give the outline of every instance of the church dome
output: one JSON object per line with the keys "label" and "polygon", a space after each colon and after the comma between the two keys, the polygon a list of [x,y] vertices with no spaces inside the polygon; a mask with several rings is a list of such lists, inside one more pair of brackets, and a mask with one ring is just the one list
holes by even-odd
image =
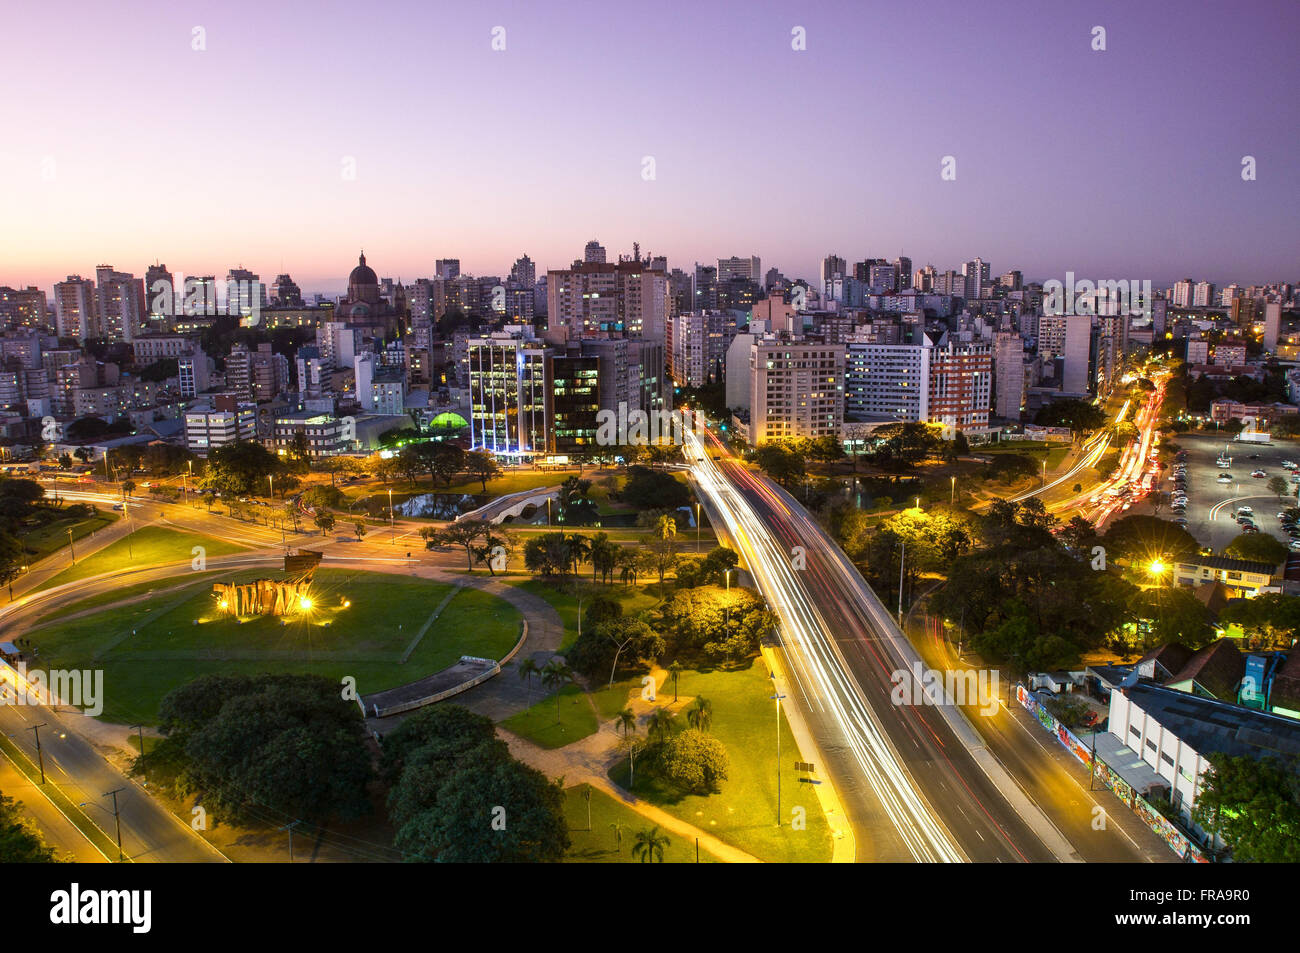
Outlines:
{"label": "church dome", "polygon": [[350,286],[367,285],[378,285],[378,279],[376,274],[371,268],[366,265],[366,260],[363,252],[360,256],[358,266],[351,271],[348,281]]}

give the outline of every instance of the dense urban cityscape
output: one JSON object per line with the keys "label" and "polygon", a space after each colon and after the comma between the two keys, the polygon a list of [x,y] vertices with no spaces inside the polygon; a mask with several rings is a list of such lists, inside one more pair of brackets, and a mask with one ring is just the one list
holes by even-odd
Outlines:
{"label": "dense urban cityscape", "polygon": [[[432,14],[393,0],[365,33],[396,32],[389,54],[306,12],[276,67],[235,43],[227,13],[196,26],[151,22],[149,35],[185,34],[159,61],[178,78],[159,103],[225,103],[263,87],[325,135],[310,159],[258,110],[254,152],[221,165],[178,135],[174,160],[97,140],[124,118],[110,105],[75,146],[62,129],[1,159],[13,187],[0,284],[0,862],[31,864],[38,919],[57,926],[115,924],[144,934],[177,907],[150,864],[316,864],[323,872],[404,863],[1183,864],[1177,879],[1123,868],[1089,916],[1108,925],[1253,926],[1248,871],[1300,860],[1300,294],[1292,237],[1300,176],[1286,120],[1296,118],[1294,55],[1295,15],[1248,5],[1240,25],[1191,12],[1177,36],[1261,35],[1261,62],[1222,77],[1182,76],[1152,37],[1174,8],[1040,14],[1030,27],[1069,45],[1036,86],[1010,93],[998,65],[938,66],[952,82],[890,80],[841,142],[811,127],[782,142],[776,115],[839,79],[860,12],[701,11],[697,30],[736,27],[721,62],[644,11],[619,13],[590,65],[681,103],[751,56],[766,66],[750,93],[773,110],[759,125],[718,106],[712,131],[654,132],[683,117],[649,96],[592,90],[582,119],[548,117],[511,148],[538,152],[536,168],[478,140],[465,120],[527,85],[568,108],[588,80],[568,71],[579,3],[493,16],[446,10],[441,58],[417,63],[402,28]],[[1124,151],[1105,138],[1041,143],[1034,126],[1053,102],[1167,104],[1180,119],[1209,99],[1259,136],[1201,152],[1163,127]],[[1016,171],[988,158],[1020,144],[984,115],[954,117],[946,138],[885,128],[928,125],[967,86],[1031,116]],[[99,177],[161,201],[157,217],[85,203]],[[13,61],[49,80],[20,119],[91,82],[55,79],[30,51]],[[410,115],[405,69],[440,88],[446,109]],[[141,96],[143,79],[106,68],[103,102]],[[1084,875],[1052,874],[1014,889],[1089,891]],[[314,87],[299,72],[309,46],[337,66]],[[663,48],[702,60],[687,77],[652,59]],[[1082,203],[1068,216],[1038,206],[1046,181],[1063,182],[1052,201]],[[1167,182],[1133,168],[1135,151],[1166,161]],[[1192,227],[1177,195],[1200,195],[1207,227]],[[295,18],[274,4],[254,45]],[[73,48],[96,49],[89,23],[71,29]],[[383,136],[371,132],[372,99],[388,108]],[[53,30],[55,14],[30,12],[31,31]],[[997,885],[962,881],[978,905]],[[167,206],[193,180],[195,205]]]}

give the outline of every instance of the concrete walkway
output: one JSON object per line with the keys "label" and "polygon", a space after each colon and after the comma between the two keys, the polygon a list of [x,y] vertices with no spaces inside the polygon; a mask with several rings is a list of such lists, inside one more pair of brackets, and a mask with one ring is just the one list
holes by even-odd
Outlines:
{"label": "concrete walkway", "polygon": [[[700,847],[724,863],[760,863],[758,858],[646,802],[610,781],[607,772],[622,756],[618,748],[619,737],[612,722],[601,724],[597,732],[562,748],[545,749],[499,726],[498,733],[506,742],[513,756],[553,778],[562,777],[566,787],[579,783],[589,784],[614,797],[651,822],[689,841],[697,839]],[[646,720],[656,705],[633,698],[629,703],[640,722]],[[691,700],[683,696],[675,707],[681,709]]]}

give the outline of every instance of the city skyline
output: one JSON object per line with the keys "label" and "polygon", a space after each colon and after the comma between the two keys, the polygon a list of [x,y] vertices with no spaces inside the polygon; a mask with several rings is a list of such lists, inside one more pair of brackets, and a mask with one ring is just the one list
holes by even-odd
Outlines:
{"label": "city skyline", "polygon": [[[1064,275],[1149,278],[1162,288],[1183,277],[1249,284],[1293,280],[1292,240],[1300,173],[1288,136],[1300,118],[1290,37],[1300,13],[1259,2],[1217,16],[1209,7],[1100,5],[1084,13],[1060,13],[1004,1],[975,10],[953,2],[915,8],[892,42],[864,12],[844,3],[795,13],[772,3],[699,11],[669,4],[642,13],[583,3],[548,9],[509,4],[483,14],[400,3],[369,11],[360,35],[340,4],[308,19],[306,7],[263,8],[240,2],[200,16],[145,2],[138,18],[122,19],[85,3],[56,4],[22,13],[9,36],[59,31],[60,57],[28,44],[5,52],[28,94],[11,106],[14,127],[32,130],[0,158],[10,223],[0,257],[0,284],[43,287],[105,261],[138,275],[156,258],[187,274],[209,274],[242,263],[265,277],[288,271],[308,293],[337,294],[360,246],[384,275],[409,281],[430,275],[436,257],[459,257],[465,273],[498,274],[525,252],[543,269],[566,267],[595,236],[616,256],[639,246],[681,268],[722,256],[757,254],[789,276],[815,279],[822,256],[911,256],[916,266],[957,267],[974,254],[1032,280]],[[1198,50],[1250,49],[1231,72],[1195,68]],[[123,49],[143,51],[153,69],[120,70]],[[93,78],[100,107],[81,116],[78,98]],[[338,57],[364,62],[364,69],[332,70]],[[940,178],[943,157],[955,158],[955,180]],[[636,43],[592,42],[592,36],[636,36]],[[1094,50],[1094,26],[1104,26],[1106,50]],[[1246,156],[1255,159],[1255,180],[1241,177]]]}

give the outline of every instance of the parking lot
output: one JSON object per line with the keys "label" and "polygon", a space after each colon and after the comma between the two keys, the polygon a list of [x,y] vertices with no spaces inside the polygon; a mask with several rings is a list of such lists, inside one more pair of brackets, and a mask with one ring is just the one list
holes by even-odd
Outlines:
{"label": "parking lot", "polygon": [[[1297,485],[1290,483],[1291,474],[1280,466],[1285,459],[1300,463],[1300,446],[1289,440],[1266,445],[1239,443],[1204,435],[1180,434],[1174,440],[1186,453],[1186,528],[1201,544],[1219,552],[1242,532],[1234,518],[1238,507],[1245,505],[1252,507],[1254,521],[1260,532],[1272,534],[1286,544],[1290,540],[1275,514],[1290,506],[1296,505],[1294,496],[1284,502],[1265,488],[1269,478],[1279,476],[1286,478],[1293,491]],[[1170,468],[1162,473],[1163,498],[1167,501],[1174,484],[1170,479],[1174,460],[1165,459]],[[1233,462],[1229,470],[1220,469],[1215,461],[1226,445]],[[1171,519],[1178,515],[1170,511],[1168,502],[1162,502],[1158,516]],[[1264,470],[1265,476],[1258,478],[1250,476],[1253,470]],[[1231,477],[1231,483],[1217,482],[1224,473]]]}

